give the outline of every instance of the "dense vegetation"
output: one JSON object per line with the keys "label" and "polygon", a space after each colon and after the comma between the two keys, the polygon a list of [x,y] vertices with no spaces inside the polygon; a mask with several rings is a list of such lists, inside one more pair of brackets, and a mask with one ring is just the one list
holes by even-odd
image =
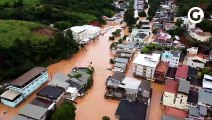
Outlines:
{"label": "dense vegetation", "polygon": [[162,0],[149,0],[149,2],[148,2],[150,6],[148,12],[148,16],[149,16],[153,17],[158,9],[159,7],[160,1]]}
{"label": "dense vegetation", "polygon": [[[0,80],[4,80],[18,77],[19,76],[33,67],[36,66],[48,65],[49,64],[55,60],[60,59],[67,59],[71,57],[71,55],[72,55],[78,51],[78,47],[79,45],[72,39],[72,35],[70,31],[68,31],[66,37],[63,36],[65,35],[61,32],[57,32],[54,36],[50,37],[49,37],[35,33],[33,33],[32,29],[38,25],[35,23],[23,21],[9,20],[2,20],[4,21],[0,21],[2,27],[1,28],[0,36],[6,35],[1,39],[0,50]],[[7,33],[2,33],[5,31]],[[39,23],[38,26],[40,26]]]}
{"label": "dense vegetation", "polygon": [[47,36],[39,35],[34,32],[33,31],[32,33],[33,29],[40,28],[44,27],[44,25],[32,22],[21,21],[13,20],[0,20],[0,46],[8,48],[14,45],[15,40],[20,39],[25,40],[29,40],[29,39],[35,43],[43,42],[48,40],[48,38]]}
{"label": "dense vegetation", "polygon": [[75,112],[76,108],[73,104],[69,102],[64,102],[66,103],[63,103],[60,107],[59,106],[53,114],[51,118],[51,120],[75,120],[75,116],[76,116]]}
{"label": "dense vegetation", "polygon": [[29,0],[15,0],[5,1],[5,0],[0,2],[0,19],[14,19],[19,20],[34,21],[47,24],[51,24],[56,22],[63,21],[69,22],[72,25],[76,25],[85,24],[93,21],[97,21],[101,23],[105,22],[102,18],[103,15],[106,15],[110,17],[114,14],[115,9],[111,4],[113,0],[81,0],[80,2],[77,0],[34,0],[34,2]]}
{"label": "dense vegetation", "polygon": [[207,32],[212,32],[212,22],[211,20],[207,20],[209,18],[210,14],[212,11],[212,0],[177,0],[177,4],[179,7],[178,11],[177,12],[177,16],[187,16],[187,14],[189,10],[191,7],[195,7],[197,6],[203,9],[203,10],[205,14],[205,16],[204,14],[206,20],[204,20],[196,26]]}
{"label": "dense vegetation", "polygon": [[[63,59],[69,59],[72,55],[78,51],[79,45],[72,39],[72,35],[70,30],[64,38],[63,30],[72,26],[77,25],[88,24],[94,22],[101,23],[105,23],[102,17],[104,15],[110,17],[115,14],[116,10],[111,4],[113,0],[58,0],[0,0],[0,42],[0,80],[14,79],[35,66],[46,66],[56,61]],[[47,27],[51,24],[54,24],[54,27],[59,29],[54,29]]]}
{"label": "dense vegetation", "polygon": [[[199,7],[203,9],[205,13],[206,14],[212,11],[212,1],[210,0],[177,0],[177,4],[179,8],[177,12],[177,16],[187,16],[187,14],[190,8],[198,6]],[[206,15],[205,15],[206,17],[208,16]]]}
{"label": "dense vegetation", "polygon": [[132,26],[136,23],[136,19],[134,17],[134,12],[133,3],[134,5],[133,1],[131,1],[124,15],[124,20],[128,26]]}
{"label": "dense vegetation", "polygon": [[[168,47],[156,44],[152,43],[151,43],[147,45],[142,49],[141,50],[140,52],[143,54],[150,53],[154,50],[179,50],[179,49],[172,47]],[[182,48],[182,50],[183,50],[183,49]]]}

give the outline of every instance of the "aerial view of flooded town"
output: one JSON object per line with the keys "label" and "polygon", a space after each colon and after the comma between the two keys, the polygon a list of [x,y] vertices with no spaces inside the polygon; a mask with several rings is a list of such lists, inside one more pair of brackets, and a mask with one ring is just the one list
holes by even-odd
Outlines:
{"label": "aerial view of flooded town", "polygon": [[0,120],[212,120],[212,0],[0,0]]}

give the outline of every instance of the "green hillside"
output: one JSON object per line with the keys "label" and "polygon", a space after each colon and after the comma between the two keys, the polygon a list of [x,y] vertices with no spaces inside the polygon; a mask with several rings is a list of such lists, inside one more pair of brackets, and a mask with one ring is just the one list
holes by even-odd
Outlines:
{"label": "green hillside", "polygon": [[[23,3],[26,5],[35,5],[40,3],[40,0],[23,0]],[[2,4],[9,3],[10,5],[18,0],[0,0],[0,4]]]}
{"label": "green hillside", "polygon": [[9,47],[11,47],[16,39],[25,40],[30,40],[34,42],[35,43],[41,41],[46,40],[49,38],[46,36],[42,36],[32,32],[33,29],[36,28],[44,26],[42,25],[37,23],[24,21],[12,20],[0,20],[0,46],[8,48]]}

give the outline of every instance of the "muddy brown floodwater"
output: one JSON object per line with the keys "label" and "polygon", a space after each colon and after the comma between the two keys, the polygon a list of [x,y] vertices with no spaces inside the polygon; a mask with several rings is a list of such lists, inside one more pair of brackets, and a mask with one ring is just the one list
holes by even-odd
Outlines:
{"label": "muddy brown floodwater", "polygon": [[[76,115],[76,120],[101,120],[102,116],[109,116],[113,120],[118,120],[115,116],[115,112],[120,102],[116,100],[104,99],[104,95],[106,91],[105,87],[105,82],[108,76],[112,76],[112,72],[106,69],[111,67],[109,60],[114,57],[112,53],[109,49],[109,45],[113,42],[108,40],[108,39],[112,32],[116,30],[116,29],[121,27],[117,25],[111,29],[104,35],[99,36],[98,40],[92,41],[83,49],[76,54],[69,60],[64,60],[49,66],[48,69],[50,76],[52,76],[58,72],[66,74],[70,72],[73,67],[88,66],[90,61],[95,69],[94,78],[94,83],[91,89],[88,90],[86,95],[81,98],[77,98],[76,103],[77,101],[76,108],[77,106]],[[153,83],[152,85],[153,91],[153,95],[151,104],[150,109],[149,120],[160,120],[161,115],[162,115],[160,103],[160,99],[163,91],[163,85]],[[26,100],[20,105],[16,108],[11,108],[4,105],[0,103],[0,120],[9,120],[13,118],[23,106],[27,104],[34,98],[36,93],[34,93]],[[125,75],[133,77],[133,71],[134,67],[131,61]],[[125,34],[129,35],[127,28],[122,31],[122,36]],[[136,57],[139,52],[137,52],[134,58]],[[120,38],[116,38],[117,41]]]}

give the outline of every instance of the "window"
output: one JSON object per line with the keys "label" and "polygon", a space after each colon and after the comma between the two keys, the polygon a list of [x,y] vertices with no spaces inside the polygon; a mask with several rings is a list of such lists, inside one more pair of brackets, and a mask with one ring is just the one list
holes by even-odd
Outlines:
{"label": "window", "polygon": [[182,98],[180,101],[180,104],[182,104]]}
{"label": "window", "polygon": [[174,98],[173,103],[174,105],[176,101],[176,98]]}

